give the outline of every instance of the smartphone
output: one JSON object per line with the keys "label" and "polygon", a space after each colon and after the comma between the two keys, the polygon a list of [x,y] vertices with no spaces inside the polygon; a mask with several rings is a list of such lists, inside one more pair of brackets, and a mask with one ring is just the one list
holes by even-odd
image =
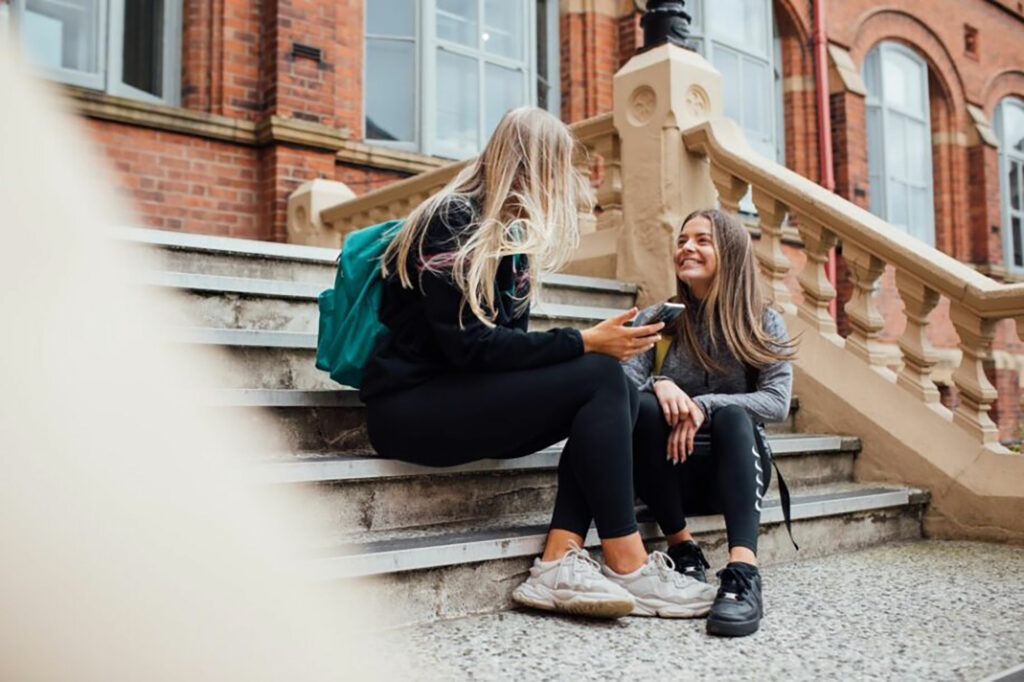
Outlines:
{"label": "smartphone", "polygon": [[686,306],[680,303],[671,303],[667,302],[660,305],[652,317],[647,324],[653,324],[659,322],[664,322],[666,326],[673,324],[684,310]]}
{"label": "smartphone", "polygon": [[[664,322],[667,327],[674,322],[686,307],[683,303],[669,303],[667,302],[660,305],[656,310],[653,316],[645,322],[645,325],[650,324],[655,324],[658,322]],[[626,326],[635,326],[635,318],[626,323]]]}

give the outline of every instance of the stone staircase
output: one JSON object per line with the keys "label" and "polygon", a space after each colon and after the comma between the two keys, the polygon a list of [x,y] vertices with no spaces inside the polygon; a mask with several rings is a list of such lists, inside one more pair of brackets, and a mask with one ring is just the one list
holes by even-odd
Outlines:
{"label": "stone staircase", "polygon": [[[159,267],[145,278],[149,286],[178,293],[183,315],[178,342],[218,346],[230,359],[210,381],[208,396],[215,409],[238,410],[254,419],[272,418],[283,437],[254,455],[258,476],[268,484],[306,491],[310,522],[322,531],[312,559],[312,571],[324,581],[375,576],[367,592],[384,603],[400,598],[402,609],[392,608],[395,623],[420,622],[506,608],[509,594],[541,547],[554,495],[559,446],[513,461],[486,460],[441,471],[376,457],[367,441],[361,405],[354,391],[336,385],[314,368],[317,294],[333,281],[336,250],[134,229],[124,229],[121,238],[156,252]],[[765,563],[820,556],[896,540],[919,538],[927,492],[907,486],[854,482],[853,464],[862,446],[856,436],[799,433],[799,404],[796,399],[789,420],[772,428],[771,443],[793,494],[794,534],[802,549],[797,554],[786,534],[774,484],[765,505],[760,553]],[[544,304],[533,313],[533,329],[565,325],[588,326],[634,304],[635,287],[611,280],[562,275],[548,277]],[[700,517],[690,521],[717,568],[725,557],[724,523],[720,517]],[[653,523],[644,522],[641,531],[655,544],[660,534]],[[593,531],[586,542],[598,544]]]}

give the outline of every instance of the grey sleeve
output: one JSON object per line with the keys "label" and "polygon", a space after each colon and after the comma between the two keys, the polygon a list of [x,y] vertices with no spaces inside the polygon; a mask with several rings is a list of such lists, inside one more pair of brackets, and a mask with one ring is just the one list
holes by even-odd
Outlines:
{"label": "grey sleeve", "polygon": [[[707,394],[694,398],[694,402],[700,406],[709,421],[717,409],[730,405],[737,405],[746,410],[756,422],[771,422],[782,421],[788,416],[792,389],[793,372],[791,362],[785,360],[768,365],[760,370],[755,391],[749,393],[729,394]],[[771,335],[784,342],[788,340],[788,333],[781,315],[770,309],[765,316],[765,330]]]}
{"label": "grey sleeve", "polygon": [[[656,381],[669,378],[668,377],[651,375],[655,358],[656,348],[652,348],[645,353],[634,356],[622,363],[623,369],[629,380],[642,392],[653,392],[653,386]],[[657,306],[655,305],[640,311],[634,321],[634,325],[642,325],[651,317]]]}

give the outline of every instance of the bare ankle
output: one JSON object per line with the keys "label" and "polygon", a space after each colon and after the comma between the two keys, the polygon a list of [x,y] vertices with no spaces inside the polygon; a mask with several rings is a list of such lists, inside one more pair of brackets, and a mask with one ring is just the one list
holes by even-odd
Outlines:
{"label": "bare ankle", "polygon": [[614,572],[621,575],[631,573],[643,566],[647,559],[647,553],[639,534],[635,533],[624,537],[602,540],[602,549],[606,565]]}

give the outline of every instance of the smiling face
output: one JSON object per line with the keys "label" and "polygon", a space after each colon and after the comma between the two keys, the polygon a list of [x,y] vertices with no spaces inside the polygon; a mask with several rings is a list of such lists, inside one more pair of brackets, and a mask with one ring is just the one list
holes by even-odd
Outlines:
{"label": "smiling face", "polygon": [[704,297],[718,270],[718,258],[714,243],[712,224],[707,217],[697,216],[685,223],[679,234],[675,256],[676,274],[678,279],[687,284],[698,298]]}

